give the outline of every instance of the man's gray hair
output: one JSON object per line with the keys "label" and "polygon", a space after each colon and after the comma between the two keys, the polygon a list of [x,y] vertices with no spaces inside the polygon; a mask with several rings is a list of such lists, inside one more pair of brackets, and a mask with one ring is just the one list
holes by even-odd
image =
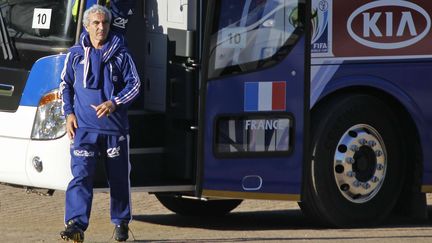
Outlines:
{"label": "man's gray hair", "polygon": [[112,14],[111,14],[110,10],[103,6],[101,5],[95,4],[89,8],[84,12],[83,19],[83,24],[85,27],[89,25],[89,15],[95,13],[99,13],[104,14],[110,24],[112,18]]}

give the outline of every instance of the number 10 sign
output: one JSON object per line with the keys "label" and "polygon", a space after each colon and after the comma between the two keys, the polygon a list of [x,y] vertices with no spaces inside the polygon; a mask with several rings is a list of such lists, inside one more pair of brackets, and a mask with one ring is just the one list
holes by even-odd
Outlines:
{"label": "number 10 sign", "polygon": [[222,47],[227,48],[245,48],[246,46],[246,33],[247,29],[244,27],[233,27],[231,28],[226,28],[222,29],[221,36],[220,36],[222,43]]}
{"label": "number 10 sign", "polygon": [[35,8],[34,11],[33,19],[32,24],[32,28],[37,29],[50,29],[50,25],[51,19],[52,9]]}

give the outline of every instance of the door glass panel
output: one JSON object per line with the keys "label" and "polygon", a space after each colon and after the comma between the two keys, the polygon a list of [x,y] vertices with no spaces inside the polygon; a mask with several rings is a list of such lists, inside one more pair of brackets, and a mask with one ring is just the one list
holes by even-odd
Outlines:
{"label": "door glass panel", "polygon": [[210,55],[209,78],[213,78],[222,75],[236,73],[243,71],[249,71],[264,66],[265,63],[281,51],[283,47],[292,46],[298,38],[298,34],[296,33],[301,25],[298,14],[299,0],[250,0],[242,1],[220,0],[216,5],[215,21],[210,39]]}

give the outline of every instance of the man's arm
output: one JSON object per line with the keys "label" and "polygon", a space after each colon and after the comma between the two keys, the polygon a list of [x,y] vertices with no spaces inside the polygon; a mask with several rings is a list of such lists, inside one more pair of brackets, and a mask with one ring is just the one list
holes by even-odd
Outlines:
{"label": "man's arm", "polygon": [[117,95],[112,97],[111,100],[115,106],[123,105],[127,106],[131,104],[134,99],[138,97],[139,92],[141,83],[134,63],[129,53],[125,53],[123,57],[122,67],[122,71],[123,79],[126,84],[125,88],[118,93]]}
{"label": "man's arm", "polygon": [[71,53],[68,53],[65,58],[65,62],[61,76],[61,81],[59,89],[60,91],[60,96],[62,99],[63,107],[62,105],[63,112],[66,118],[66,127],[67,133],[70,139],[73,139],[75,135],[75,130],[78,126],[77,127],[77,122],[74,112],[73,114],[74,91],[73,87],[74,77],[74,71],[72,66],[74,61]]}

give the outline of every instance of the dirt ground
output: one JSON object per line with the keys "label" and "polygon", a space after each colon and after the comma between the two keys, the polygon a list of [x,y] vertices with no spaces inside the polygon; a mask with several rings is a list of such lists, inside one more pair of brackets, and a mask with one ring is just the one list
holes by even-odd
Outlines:
{"label": "dirt ground", "polygon": [[[143,192],[133,192],[132,197],[134,219],[130,226],[135,238],[135,242],[160,242],[164,243],[185,242],[210,242],[214,243],[227,242],[378,242],[432,242],[432,217],[423,222],[406,222],[406,220],[392,219],[381,227],[354,229],[326,229],[320,228],[305,219],[295,202],[246,200],[230,214],[224,217],[208,219],[183,217],[173,214],[162,206],[155,197]],[[64,192],[56,191],[53,196],[41,196],[34,193],[29,194],[23,189],[0,184],[0,242],[64,242],[59,238],[59,233],[63,228],[63,216]],[[90,226],[85,235],[86,242],[115,242],[112,238],[113,228],[109,221],[109,194],[100,192],[95,194]],[[428,196],[428,202],[432,203],[432,197]],[[428,215],[432,215],[431,208]]]}

